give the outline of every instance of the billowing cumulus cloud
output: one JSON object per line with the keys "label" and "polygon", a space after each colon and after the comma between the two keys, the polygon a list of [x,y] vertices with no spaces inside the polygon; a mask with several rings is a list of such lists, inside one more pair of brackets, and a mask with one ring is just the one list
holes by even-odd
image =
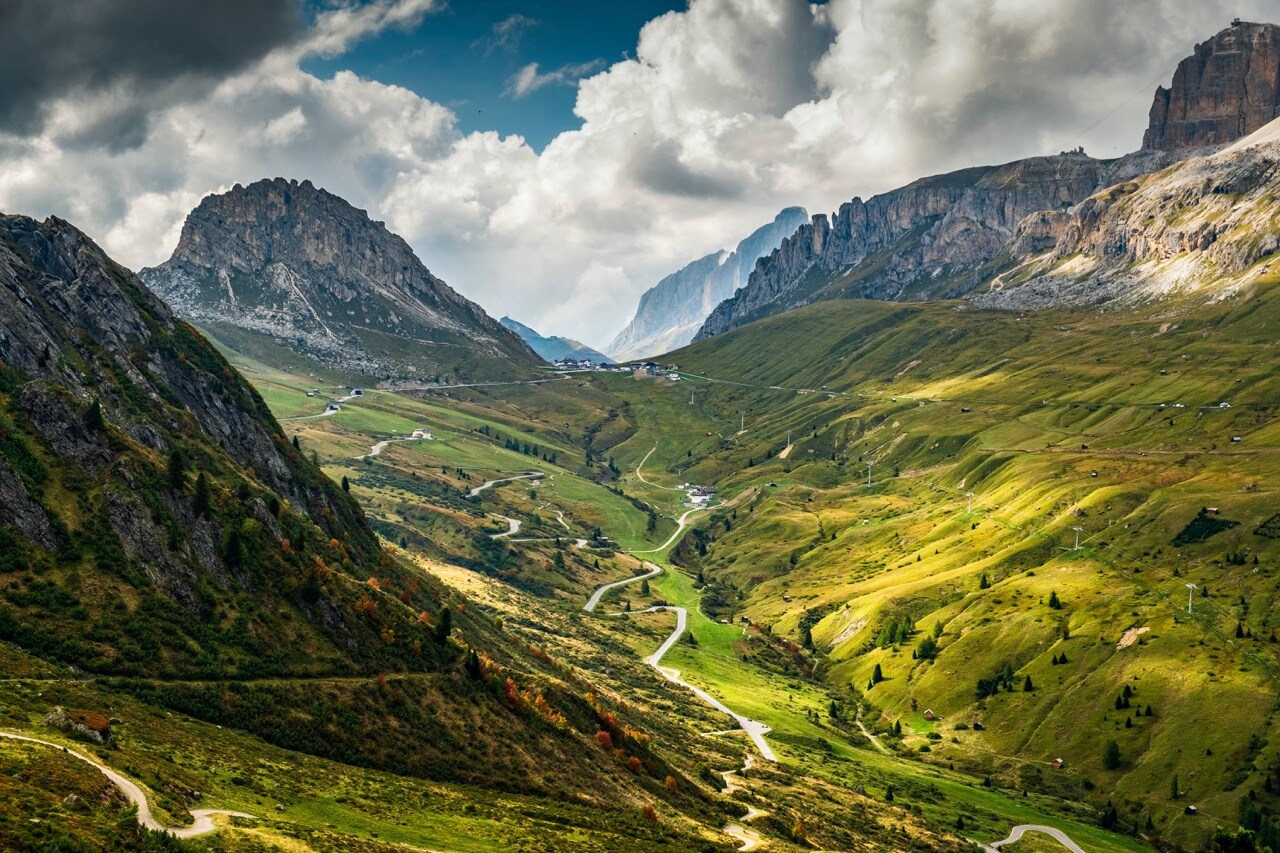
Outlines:
{"label": "billowing cumulus cloud", "polygon": [[[25,96],[41,110],[41,122],[0,132],[0,210],[66,216],[88,230],[123,261],[135,266],[157,263],[171,252],[185,214],[204,194],[266,176],[306,177],[362,206],[406,237],[431,269],[496,314],[507,313],[542,330],[602,344],[627,320],[640,292],[676,267],[735,241],[791,203],[820,211],[936,172],[1082,146],[1097,156],[1115,156],[1138,147],[1153,88],[1193,46],[1227,24],[1230,14],[1265,14],[1263,0],[1188,2],[1166,0],[836,0],[817,7],[793,0],[694,0],[687,11],[664,15],[642,28],[634,57],[579,80],[575,111],[581,123],[536,152],[517,136],[459,132],[453,112],[414,93],[342,72],[324,81],[299,70],[302,56],[338,55],[367,32],[417,23],[433,4],[427,0],[378,0],[329,9],[302,34],[288,32],[261,57],[241,57],[213,84],[177,99],[141,98],[124,77],[94,93],[102,118],[83,118],[84,92],[66,84]],[[109,120],[132,109],[146,121],[113,128]]]}
{"label": "billowing cumulus cloud", "polygon": [[79,3],[56,0],[8,0],[0,5],[0,80],[0,128],[19,131],[38,131],[47,117],[48,107],[72,97],[94,113],[80,128],[81,142],[105,141],[117,146],[135,143],[144,136],[146,112],[141,100],[199,93],[217,80],[262,58],[267,53],[302,36],[304,29],[297,0],[221,0],[217,4],[191,0],[119,0]]}

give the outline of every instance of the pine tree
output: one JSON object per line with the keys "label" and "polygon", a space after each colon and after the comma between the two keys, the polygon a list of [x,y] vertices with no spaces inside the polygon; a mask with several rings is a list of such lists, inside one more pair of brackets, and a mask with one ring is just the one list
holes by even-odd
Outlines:
{"label": "pine tree", "polygon": [[345,474],[341,481],[341,486],[344,492],[349,493],[350,489],[350,483],[348,478]]}
{"label": "pine tree", "polygon": [[294,435],[292,439],[292,445],[295,451],[300,451],[300,446],[298,435]]}
{"label": "pine tree", "polygon": [[1244,638],[1245,636],[1244,627],[1242,622],[1238,622],[1235,632],[1235,638]]}
{"label": "pine tree", "polygon": [[1118,743],[1114,740],[1108,740],[1104,748],[1102,762],[1105,769],[1110,770],[1117,770],[1121,765],[1121,756]]}
{"label": "pine tree", "polygon": [[433,639],[437,644],[446,645],[452,632],[452,619],[451,610],[447,605],[441,609],[439,620],[435,628],[433,635]]}
{"label": "pine tree", "polygon": [[180,448],[174,448],[169,454],[167,467],[169,486],[175,490],[182,490],[185,486],[186,464],[185,456]]}
{"label": "pine tree", "polygon": [[1034,689],[1031,677],[1027,675],[1024,680],[1023,687],[1023,692],[1032,693]]}
{"label": "pine tree", "polygon": [[813,640],[810,628],[806,628],[803,635],[803,645],[805,649],[813,649]]}
{"label": "pine tree", "polygon": [[87,408],[85,413],[84,420],[87,427],[92,430],[101,431],[105,429],[105,421],[101,405],[99,400],[94,399]]}
{"label": "pine tree", "polygon": [[196,515],[202,517],[207,515],[210,505],[210,488],[205,474],[202,470],[198,475],[196,480],[193,501],[193,510]]}
{"label": "pine tree", "polygon": [[648,596],[651,594],[648,580],[647,578],[642,581],[640,591],[642,596]]}
{"label": "pine tree", "polygon": [[984,590],[990,588],[991,584],[990,583],[987,575],[983,573],[980,580],[979,587],[980,590]]}
{"label": "pine tree", "polygon": [[1052,609],[1062,609],[1062,604],[1055,591],[1052,590],[1048,601],[1048,606]]}
{"label": "pine tree", "polygon": [[894,802],[894,790],[892,786],[888,786],[886,790],[885,797],[885,801],[889,803]]}
{"label": "pine tree", "polygon": [[874,668],[872,676],[872,684],[878,684],[884,680],[884,677],[881,666],[878,662]]}
{"label": "pine tree", "polygon": [[1170,786],[1170,791],[1171,799],[1176,800],[1180,798],[1180,792],[1178,775],[1174,774],[1171,779]]}
{"label": "pine tree", "polygon": [[475,680],[480,680],[482,676],[482,668],[478,656],[474,650],[470,650],[467,657],[466,664],[466,671],[469,677]]}

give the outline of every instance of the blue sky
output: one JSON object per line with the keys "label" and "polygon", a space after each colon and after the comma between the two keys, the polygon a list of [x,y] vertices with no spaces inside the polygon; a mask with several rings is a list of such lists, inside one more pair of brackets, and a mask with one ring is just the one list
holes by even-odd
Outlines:
{"label": "blue sky", "polygon": [[403,86],[456,112],[462,132],[490,130],[522,136],[539,151],[559,132],[579,125],[573,114],[576,86],[550,83],[520,98],[509,92],[513,76],[530,63],[538,63],[541,75],[561,68],[599,63],[599,70],[634,52],[640,28],[648,21],[667,12],[686,8],[685,0],[624,0],[617,2],[590,0],[452,0],[445,9],[428,15],[412,31],[387,30],[335,58],[309,60],[303,68],[322,78],[344,69],[381,82]]}

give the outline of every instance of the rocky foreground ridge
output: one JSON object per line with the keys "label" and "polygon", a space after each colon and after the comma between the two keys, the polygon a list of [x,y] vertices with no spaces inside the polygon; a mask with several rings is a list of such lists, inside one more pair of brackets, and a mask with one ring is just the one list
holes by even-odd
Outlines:
{"label": "rocky foreground ridge", "polygon": [[206,197],[188,217],[173,257],[158,267],[144,270],[139,275],[182,316],[218,331],[226,327],[265,336],[324,364],[374,376],[418,380],[480,378],[490,372],[537,365],[538,358],[519,338],[428,271],[403,239],[338,197],[310,183],[275,178]]}

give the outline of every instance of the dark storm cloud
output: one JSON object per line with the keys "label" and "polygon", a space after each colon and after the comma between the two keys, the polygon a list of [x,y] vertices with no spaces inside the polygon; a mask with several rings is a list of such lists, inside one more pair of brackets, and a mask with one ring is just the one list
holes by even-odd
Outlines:
{"label": "dark storm cloud", "polygon": [[0,0],[0,130],[22,135],[40,131],[49,106],[61,97],[102,95],[112,101],[96,105],[103,115],[76,136],[76,144],[127,147],[138,144],[145,131],[146,98],[165,93],[178,96],[195,96],[227,74],[235,72],[305,32],[299,0]]}

